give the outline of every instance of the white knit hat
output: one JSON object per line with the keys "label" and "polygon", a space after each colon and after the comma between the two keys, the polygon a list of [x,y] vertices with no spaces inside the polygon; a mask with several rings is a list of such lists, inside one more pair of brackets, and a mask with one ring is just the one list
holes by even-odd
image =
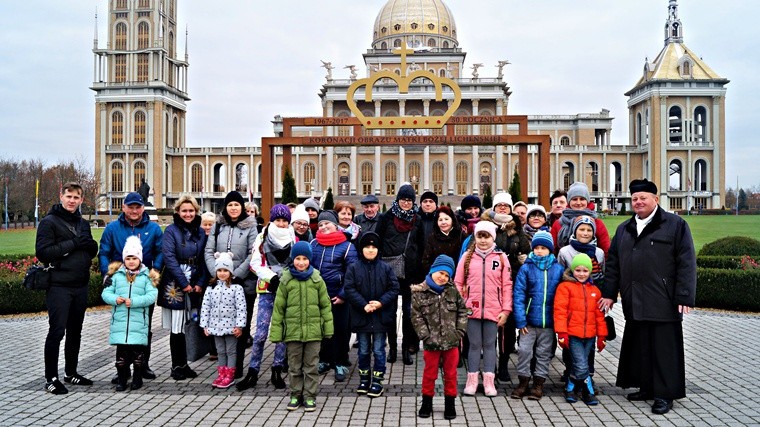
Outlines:
{"label": "white knit hat", "polygon": [[126,240],[122,253],[122,260],[127,258],[129,256],[134,256],[138,258],[142,263],[143,257],[143,250],[141,242],[139,236],[129,236]]}
{"label": "white knit hat", "polygon": [[298,220],[303,221],[308,224],[310,221],[310,219],[303,204],[298,204],[295,209],[291,215],[291,224]]}
{"label": "white knit hat", "polygon": [[496,194],[493,198],[493,206],[503,203],[508,204],[512,208],[513,204],[512,198],[510,194],[506,192]]}

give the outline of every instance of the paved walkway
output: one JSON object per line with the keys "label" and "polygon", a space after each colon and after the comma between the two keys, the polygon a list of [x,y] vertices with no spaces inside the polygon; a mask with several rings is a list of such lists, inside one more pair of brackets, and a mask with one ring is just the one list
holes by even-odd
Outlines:
{"label": "paved walkway", "polygon": [[[716,425],[760,425],[760,316],[697,310],[688,315],[684,324],[687,355],[687,398],[676,402],[674,410],[665,416],[653,416],[647,402],[627,402],[624,391],[614,386],[621,339],[610,342],[606,350],[596,357],[596,383],[600,389],[598,406],[591,408],[580,402],[572,405],[563,401],[559,379],[562,368],[560,357],[553,359],[545,397],[539,402],[509,399],[513,384],[500,384],[498,397],[461,397],[457,399],[458,418],[450,423],[443,419],[442,387],[439,381],[433,417],[425,420],[415,417],[420,400],[421,352],[415,365],[405,366],[399,362],[389,366],[386,394],[379,398],[358,397],[353,391],[359,380],[355,367],[356,353],[352,351],[351,375],[347,383],[335,383],[331,373],[322,377],[317,412],[286,411],[287,390],[276,390],[268,383],[272,344],[267,345],[260,384],[254,389],[241,393],[233,389],[218,392],[209,386],[216,371],[214,362],[203,360],[191,365],[200,375],[196,379],[177,382],[169,377],[170,360],[167,331],[155,327],[151,366],[160,376],[139,390],[116,394],[110,382],[115,350],[107,344],[109,316],[107,311],[97,310],[88,313],[85,321],[79,371],[96,381],[92,387],[70,386],[68,395],[54,396],[43,391],[43,346],[47,328],[47,317],[0,318],[0,385],[0,426],[36,425],[71,425],[84,426],[107,425],[261,425],[265,426],[360,425],[450,425],[483,426],[506,425]],[[622,336],[624,322],[618,305],[615,313],[618,335]],[[516,355],[512,355],[510,373],[516,382]],[[160,309],[156,309],[154,324],[160,326]],[[463,388],[464,370],[460,369],[459,391]]]}

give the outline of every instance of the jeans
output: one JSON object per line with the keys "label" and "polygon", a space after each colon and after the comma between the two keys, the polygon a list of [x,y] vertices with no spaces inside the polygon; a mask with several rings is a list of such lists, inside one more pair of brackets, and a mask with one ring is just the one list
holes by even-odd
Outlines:
{"label": "jeans", "polygon": [[594,338],[581,338],[570,336],[570,353],[573,365],[571,375],[575,380],[585,380],[589,375],[589,362],[588,355],[590,351],[593,351],[596,339]]}
{"label": "jeans", "polygon": [[370,366],[370,346],[374,357],[374,362],[373,371],[378,372],[385,372],[386,368],[386,360],[385,345],[387,333],[383,332],[376,332],[372,333],[364,332],[358,332],[357,337],[359,346],[358,353],[358,366],[359,370],[369,370]]}
{"label": "jeans", "polygon": [[72,375],[77,374],[78,359],[81,343],[81,333],[87,305],[88,287],[86,286],[73,288],[54,286],[47,291],[46,301],[49,317],[49,330],[45,342],[44,350],[45,368],[45,376],[47,380],[58,376],[58,365],[60,342],[66,336],[64,353],[65,359],[65,374]]}

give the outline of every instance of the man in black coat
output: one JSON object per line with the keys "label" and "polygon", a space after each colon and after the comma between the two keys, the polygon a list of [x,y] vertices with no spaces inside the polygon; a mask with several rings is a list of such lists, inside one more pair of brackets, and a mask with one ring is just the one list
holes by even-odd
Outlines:
{"label": "man in black coat", "polygon": [[53,206],[45,217],[40,221],[36,237],[35,253],[38,260],[46,264],[52,264],[51,285],[47,292],[46,301],[49,317],[49,328],[44,348],[46,391],[55,394],[66,394],[69,390],[58,380],[58,363],[60,343],[65,335],[65,382],[74,385],[93,385],[92,381],[78,374],[77,369],[82,327],[87,306],[89,277],[92,260],[98,252],[97,244],[92,237],[89,224],[82,218],[79,208],[83,201],[83,189],[78,183],[67,183],[61,188],[60,203]]}
{"label": "man in black coat", "polygon": [[682,318],[695,304],[696,282],[696,257],[692,238],[688,224],[681,218],[658,207],[657,186],[644,178],[630,183],[631,201],[635,216],[619,225],[612,241],[607,260],[600,308],[607,311],[620,294],[626,322],[621,348],[616,385],[623,388],[638,387],[639,391],[626,395],[630,401],[653,400],[652,413],[665,414],[672,408],[673,400],[685,397],[685,369]]}

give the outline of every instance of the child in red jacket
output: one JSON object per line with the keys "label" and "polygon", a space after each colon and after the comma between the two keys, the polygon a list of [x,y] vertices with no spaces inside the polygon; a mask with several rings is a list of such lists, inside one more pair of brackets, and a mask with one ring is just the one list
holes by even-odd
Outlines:
{"label": "child in red jacket", "polygon": [[596,342],[597,349],[600,353],[606,345],[607,328],[604,315],[598,307],[598,302],[601,297],[601,291],[590,281],[590,274],[593,268],[591,260],[588,255],[581,253],[573,258],[570,268],[566,273],[556,292],[554,304],[554,325],[560,347],[570,349],[573,368],[565,390],[565,400],[571,404],[577,401],[577,390],[581,392],[582,400],[588,405],[594,405],[598,404],[589,375],[588,362],[588,355]]}

